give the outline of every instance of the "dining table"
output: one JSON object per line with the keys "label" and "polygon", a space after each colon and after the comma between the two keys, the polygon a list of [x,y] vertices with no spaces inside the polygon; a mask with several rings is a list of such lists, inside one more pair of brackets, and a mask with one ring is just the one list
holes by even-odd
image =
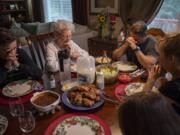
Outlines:
{"label": "dining table", "polygon": [[[35,127],[30,133],[26,133],[26,134],[21,131],[19,125],[18,118],[11,115],[9,111],[9,106],[7,105],[0,105],[0,114],[5,116],[8,120],[8,126],[6,132],[5,131],[4,135],[44,135],[45,132],[48,127],[53,121],[66,114],[75,113],[77,112],[67,109],[66,109],[62,103],[60,105],[61,107],[62,108],[57,111],[56,110],[53,114],[49,114],[41,116],[36,114],[34,114],[35,120]],[[118,109],[121,103],[119,104],[105,100],[104,104],[101,107],[94,110],[85,112],[86,113],[94,114],[104,121],[109,127],[112,135],[121,135],[121,132],[118,123]],[[119,84],[118,80],[117,82],[113,84],[105,85],[104,91],[110,96],[115,99],[116,99],[115,93],[115,89]],[[29,100],[29,102],[25,103],[24,106],[25,110],[28,110],[33,111],[33,108]],[[61,92],[60,86],[53,90],[55,91],[62,95],[62,90]]]}

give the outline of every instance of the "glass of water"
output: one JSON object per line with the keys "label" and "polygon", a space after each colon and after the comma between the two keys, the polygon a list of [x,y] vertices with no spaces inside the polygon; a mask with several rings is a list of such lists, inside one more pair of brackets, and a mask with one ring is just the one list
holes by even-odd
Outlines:
{"label": "glass of water", "polygon": [[27,133],[31,132],[35,127],[35,119],[32,113],[33,112],[27,111],[26,111],[20,115],[18,121],[19,119],[20,128],[22,132]]}
{"label": "glass of water", "polygon": [[20,98],[15,101],[13,101],[9,100],[9,104],[10,114],[14,117],[20,116],[22,112],[23,114],[24,110],[24,107]]}

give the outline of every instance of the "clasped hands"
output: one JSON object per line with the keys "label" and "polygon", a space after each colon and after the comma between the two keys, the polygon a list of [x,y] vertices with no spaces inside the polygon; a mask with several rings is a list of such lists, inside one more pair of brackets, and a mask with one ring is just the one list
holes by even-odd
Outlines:
{"label": "clasped hands", "polygon": [[133,50],[136,49],[137,45],[136,46],[137,42],[133,37],[128,37],[126,40],[126,42],[130,48],[131,47]]}
{"label": "clasped hands", "polygon": [[7,57],[6,58],[5,68],[9,69],[7,70],[12,70],[18,67],[20,66],[18,65],[20,65],[18,61],[18,56],[17,58],[18,54],[14,53],[9,53]]}

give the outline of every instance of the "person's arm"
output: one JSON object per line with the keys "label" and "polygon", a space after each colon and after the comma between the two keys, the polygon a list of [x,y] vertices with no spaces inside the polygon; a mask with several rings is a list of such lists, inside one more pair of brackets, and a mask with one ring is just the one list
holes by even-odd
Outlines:
{"label": "person's arm", "polygon": [[[136,44],[136,42],[133,37],[129,37],[127,40],[128,44],[131,48],[131,49],[135,51],[136,56],[139,62],[143,67],[147,69],[153,66],[157,61],[156,57],[155,57],[149,53],[146,55],[140,50]],[[153,48],[152,47],[150,51],[152,51]],[[153,46],[155,45],[150,45]]]}
{"label": "person's arm", "polygon": [[70,45],[71,51],[70,49],[71,57],[72,57],[76,59],[80,56],[88,56],[89,55],[88,52],[87,52],[81,48],[74,42],[71,40]]}
{"label": "person's arm", "polygon": [[8,69],[7,69],[4,67],[0,67],[0,84],[4,82],[4,80],[6,80]]}
{"label": "person's arm", "polygon": [[26,53],[24,50],[19,50],[20,54],[19,52],[19,58],[21,61],[19,63],[19,68],[18,66],[19,70],[20,70],[25,74],[28,76],[33,78],[34,79],[41,79],[42,75],[42,72],[38,67],[30,58]]}
{"label": "person's arm", "polygon": [[59,69],[59,64],[57,58],[58,57],[56,52],[56,48],[52,46],[54,45],[52,44],[48,44],[46,50],[46,67],[47,71],[53,72],[57,72]]}
{"label": "person's arm", "polygon": [[156,65],[152,67],[148,70],[148,78],[144,86],[144,90],[147,91],[151,91],[156,81],[159,77],[159,75],[161,71],[161,69],[159,65]]}
{"label": "person's arm", "polygon": [[153,56],[149,55],[145,55],[141,50],[139,50],[135,52],[137,58],[139,62],[143,67],[147,69],[153,66],[157,61],[157,59]]}
{"label": "person's arm", "polygon": [[124,53],[128,47],[128,43],[126,41],[121,47],[114,50],[113,53],[113,59],[118,60]]}

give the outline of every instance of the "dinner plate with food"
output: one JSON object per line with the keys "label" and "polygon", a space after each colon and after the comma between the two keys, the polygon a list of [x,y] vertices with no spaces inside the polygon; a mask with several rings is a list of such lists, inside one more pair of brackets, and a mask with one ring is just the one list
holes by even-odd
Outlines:
{"label": "dinner plate with food", "polygon": [[137,70],[138,67],[136,67],[138,66],[130,62],[126,61],[118,61],[113,63],[112,62],[112,66],[117,68],[119,71],[124,72],[131,72]]}
{"label": "dinner plate with food", "polygon": [[97,64],[107,64],[111,62],[113,60],[111,58],[107,57],[99,56],[101,57],[97,57],[95,60]]}
{"label": "dinner plate with food", "polygon": [[129,96],[130,96],[143,91],[144,85],[144,83],[140,83],[139,82],[135,83],[132,83],[128,85],[127,86],[124,90],[126,95]]}
{"label": "dinner plate with food", "polygon": [[3,135],[5,132],[8,126],[8,121],[6,117],[2,115],[0,115],[0,135]]}
{"label": "dinner plate with food", "polygon": [[15,81],[6,85],[2,90],[2,94],[5,96],[10,97],[18,97],[23,96],[28,94],[34,90],[38,90],[42,88],[42,86],[38,81],[32,80],[17,80],[19,81]]}
{"label": "dinner plate with food", "polygon": [[73,114],[67,114],[59,118],[49,125],[49,126],[45,132],[45,135],[50,135],[48,134],[55,135],[111,135],[111,132],[109,126],[102,120],[97,116],[92,114],[75,113]]}
{"label": "dinner plate with food", "polygon": [[96,86],[91,84],[85,84],[74,87],[72,90],[71,90],[67,92],[64,92],[62,96],[62,101],[65,106],[73,110],[82,111],[94,110],[95,109],[102,106],[104,103],[104,99],[101,98],[101,94],[99,89],[96,89]]}

